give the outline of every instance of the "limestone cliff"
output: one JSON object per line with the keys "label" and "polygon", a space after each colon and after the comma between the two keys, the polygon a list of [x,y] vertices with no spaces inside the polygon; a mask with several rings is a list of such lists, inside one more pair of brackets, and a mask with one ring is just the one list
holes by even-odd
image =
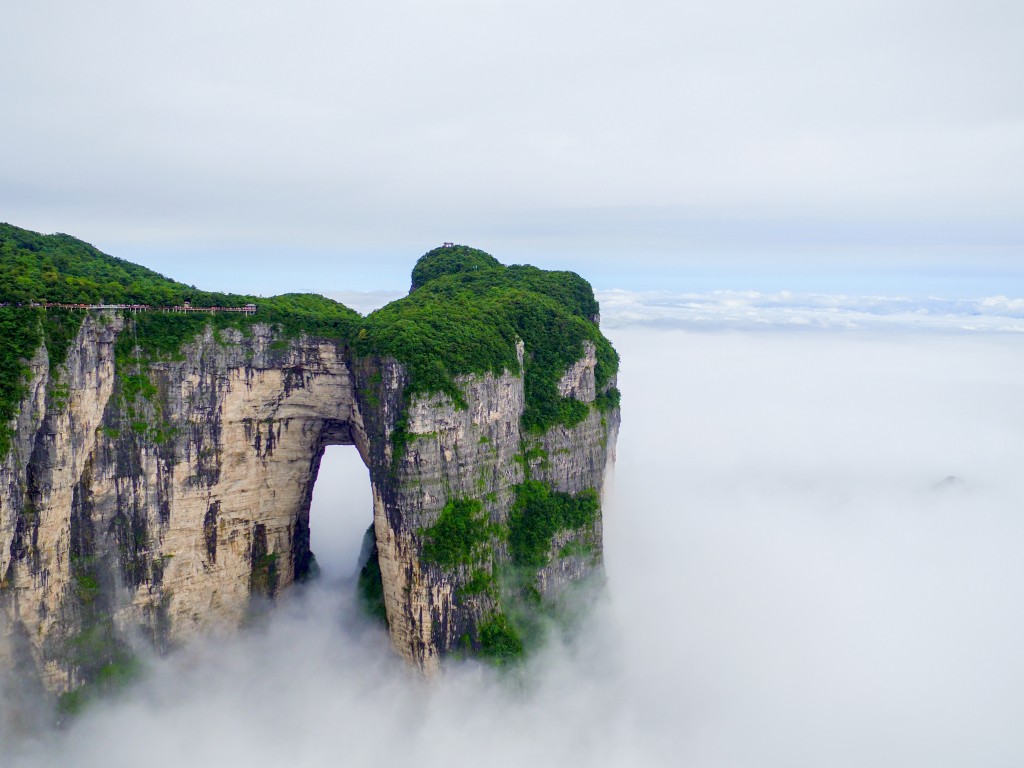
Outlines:
{"label": "limestone cliff", "polygon": [[[514,628],[516,607],[547,598],[601,566],[601,519],[599,506],[534,524],[536,498],[555,500],[571,512],[576,499],[600,499],[605,467],[613,456],[618,420],[614,373],[598,382],[596,344],[584,342],[582,355],[559,372],[557,397],[575,410],[541,429],[524,424],[532,349],[519,337],[511,364],[453,377],[454,387],[417,387],[411,364],[376,349],[256,321],[236,328],[205,327],[171,354],[146,357],[138,341],[137,316],[116,311],[85,311],[63,362],[52,366],[45,341],[32,355],[14,421],[11,444],[0,467],[0,660],[36,669],[49,690],[62,693],[118,667],[141,641],[165,651],[198,634],[234,630],[310,571],[309,505],[324,446],[352,443],[369,469],[374,504],[373,519],[389,629],[396,651],[429,673],[456,647],[502,658],[520,640]],[[476,538],[466,540],[447,520],[460,513],[475,525]]]}

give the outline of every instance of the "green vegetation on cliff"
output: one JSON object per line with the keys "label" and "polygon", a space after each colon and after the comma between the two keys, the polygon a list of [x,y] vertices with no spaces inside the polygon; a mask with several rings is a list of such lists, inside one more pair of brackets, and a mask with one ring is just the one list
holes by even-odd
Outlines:
{"label": "green vegetation on cliff", "polygon": [[357,594],[363,610],[386,627],[387,625],[386,607],[383,589],[383,581],[379,559],[379,553],[376,546],[374,525],[371,523],[363,537],[363,551],[368,553],[367,558],[360,570],[357,581]]}
{"label": "green vegetation on cliff", "polygon": [[18,310],[7,307],[0,307],[0,459],[7,454],[12,436],[10,423],[17,414],[18,404],[27,392],[28,362],[39,345],[38,322],[38,315],[31,318],[23,316]]}
{"label": "green vegetation on cliff", "polygon": [[0,459],[4,458],[10,448],[13,428],[10,423],[17,415],[18,404],[27,393],[28,363],[45,339],[47,349],[50,372],[56,375],[66,359],[71,344],[81,324],[82,315],[68,310],[53,310],[47,311],[37,308],[0,307]]}
{"label": "green vegetation on cliff", "polygon": [[[182,347],[210,326],[217,332],[231,328],[247,333],[254,323],[274,324],[284,340],[303,333],[346,342],[357,356],[391,356],[405,365],[410,379],[403,397],[438,392],[448,394],[459,408],[465,405],[456,376],[520,370],[516,343],[524,343],[525,410],[521,422],[527,432],[540,433],[557,424],[573,427],[588,416],[590,405],[559,395],[557,383],[568,367],[583,355],[586,342],[596,349],[597,408],[617,406],[618,391],[608,385],[618,368],[618,355],[596,325],[599,309],[589,282],[572,272],[548,271],[525,265],[504,266],[487,253],[461,245],[436,248],[419,259],[413,270],[411,294],[364,317],[341,304],[316,294],[289,294],[267,298],[204,291],[166,278],[151,270],[108,255],[69,235],[43,235],[0,223],[0,303],[26,305],[0,307],[0,457],[6,454],[10,439],[9,424],[25,391],[27,363],[45,335],[52,363],[62,360],[81,322],[81,313],[27,306],[38,301],[75,304],[114,303],[177,306],[189,301],[195,307],[239,307],[253,301],[258,307],[257,314],[132,312],[115,348],[121,375],[143,375],[146,363],[177,358]],[[402,450],[402,416],[395,432],[396,449]]]}
{"label": "green vegetation on cliff", "polygon": [[509,545],[514,564],[530,568],[540,568],[547,565],[553,536],[560,531],[580,529],[592,525],[599,508],[597,493],[591,488],[575,495],[554,491],[546,483],[530,480],[516,486],[516,500],[512,508],[509,520]]}
{"label": "green vegetation on cliff", "polygon": [[521,657],[524,652],[524,645],[523,640],[519,632],[504,614],[496,613],[483,618],[478,627],[480,650],[481,655],[498,665],[509,663]]}
{"label": "green vegetation on cliff", "polygon": [[421,257],[413,271],[413,289],[409,295],[370,314],[360,324],[351,344],[358,354],[390,356],[406,364],[409,375],[408,397],[417,393],[446,392],[459,407],[465,404],[454,378],[460,375],[518,371],[516,344],[521,339],[525,346],[524,366],[526,406],[521,422],[528,432],[542,432],[557,423],[572,427],[587,417],[588,406],[576,399],[560,397],[557,383],[568,367],[583,355],[585,342],[593,343],[598,358],[595,373],[598,392],[603,392],[618,369],[618,355],[597,327],[598,305],[588,282],[573,272],[547,271],[524,265],[504,266],[482,251],[460,246],[434,249]]}
{"label": "green vegetation on cliff", "polygon": [[422,532],[424,541],[422,553],[424,561],[433,563],[447,570],[453,570],[460,565],[470,566],[480,561],[483,555],[489,554],[491,538],[495,532],[481,501],[474,499],[450,499],[434,524]]}
{"label": "green vegetation on cliff", "polygon": [[[476,649],[480,656],[500,665],[513,661],[540,643],[545,635],[547,621],[557,618],[558,611],[552,605],[545,605],[538,586],[539,571],[549,565],[556,534],[572,530],[577,535],[557,549],[557,558],[593,555],[589,534],[599,510],[599,497],[593,488],[574,494],[559,492],[545,482],[528,480],[514,487],[516,497],[506,524],[492,524],[481,500],[474,499],[450,499],[432,526],[418,531],[423,541],[421,560],[443,568],[459,585],[455,593],[461,600],[484,596],[485,614],[479,618],[474,639],[467,634],[462,642],[467,650]],[[495,549],[506,542],[512,561],[502,565]]]}

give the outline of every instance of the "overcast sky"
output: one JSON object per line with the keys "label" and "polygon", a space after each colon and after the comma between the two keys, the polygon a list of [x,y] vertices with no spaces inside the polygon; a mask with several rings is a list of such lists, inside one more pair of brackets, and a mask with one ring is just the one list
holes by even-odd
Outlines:
{"label": "overcast sky", "polygon": [[256,291],[402,288],[416,256],[445,239],[475,244],[508,261],[574,268],[603,288],[886,288],[1024,294],[1024,5],[1014,0],[933,2],[910,0],[725,0],[715,3],[498,0],[369,3],[329,2],[36,2],[7,4],[0,58],[0,219],[33,229],[73,233],[108,251],[204,286]]}

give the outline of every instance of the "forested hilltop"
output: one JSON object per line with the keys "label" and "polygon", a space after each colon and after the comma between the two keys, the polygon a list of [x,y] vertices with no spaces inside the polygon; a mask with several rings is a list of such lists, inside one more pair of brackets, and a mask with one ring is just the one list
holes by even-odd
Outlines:
{"label": "forested hilltop", "polygon": [[87,243],[65,234],[44,235],[6,224],[0,224],[0,302],[30,303],[45,300],[56,303],[71,303],[148,304],[158,306],[170,306],[189,301],[198,306],[234,306],[233,302],[243,297],[220,293],[203,291],[167,278],[149,269],[103,253]]}
{"label": "forested hilltop", "polygon": [[134,304],[168,307],[189,303],[194,307],[239,307],[255,302],[256,314],[139,312],[131,315],[133,334],[118,342],[119,358],[150,361],[172,357],[208,325],[245,329],[255,322],[275,325],[286,338],[303,333],[339,340],[356,356],[391,356],[405,364],[411,376],[407,394],[443,391],[459,405],[463,400],[454,378],[460,375],[517,368],[516,342],[524,341],[527,408],[522,418],[524,430],[537,433],[559,422],[570,427],[585,418],[588,407],[577,399],[560,397],[557,385],[566,368],[583,355],[585,341],[595,345],[598,362],[596,372],[600,408],[618,405],[618,391],[608,386],[618,367],[618,356],[597,327],[599,308],[588,282],[573,272],[547,271],[524,265],[505,266],[485,252],[460,245],[445,245],[422,256],[413,268],[411,294],[364,317],[341,304],[314,293],[263,297],[203,291],[101,251],[67,234],[45,235],[0,223],[0,305],[0,352],[0,458],[6,453],[11,421],[24,391],[27,361],[45,338],[52,368],[59,366],[85,314],[82,310],[32,307],[32,303],[81,304]]}

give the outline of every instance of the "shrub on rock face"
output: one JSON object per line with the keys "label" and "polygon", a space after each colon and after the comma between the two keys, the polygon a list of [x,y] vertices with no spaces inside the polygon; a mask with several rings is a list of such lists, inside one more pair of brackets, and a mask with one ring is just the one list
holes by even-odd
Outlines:
{"label": "shrub on rock face", "polygon": [[473,499],[453,499],[448,501],[435,523],[423,531],[424,541],[422,555],[424,561],[435,564],[447,570],[453,570],[461,565],[473,565],[488,551],[492,533],[492,527],[481,501]]}
{"label": "shrub on rock face", "polygon": [[509,543],[513,562],[517,565],[532,568],[541,568],[547,565],[553,536],[560,531],[580,529],[592,524],[600,506],[597,494],[592,488],[575,495],[554,491],[546,484],[536,481],[526,481],[516,487],[516,500],[509,519]]}
{"label": "shrub on rock face", "polygon": [[523,642],[519,634],[505,615],[500,613],[491,615],[481,621],[478,629],[481,655],[498,664],[506,663],[522,656],[524,652]]}

